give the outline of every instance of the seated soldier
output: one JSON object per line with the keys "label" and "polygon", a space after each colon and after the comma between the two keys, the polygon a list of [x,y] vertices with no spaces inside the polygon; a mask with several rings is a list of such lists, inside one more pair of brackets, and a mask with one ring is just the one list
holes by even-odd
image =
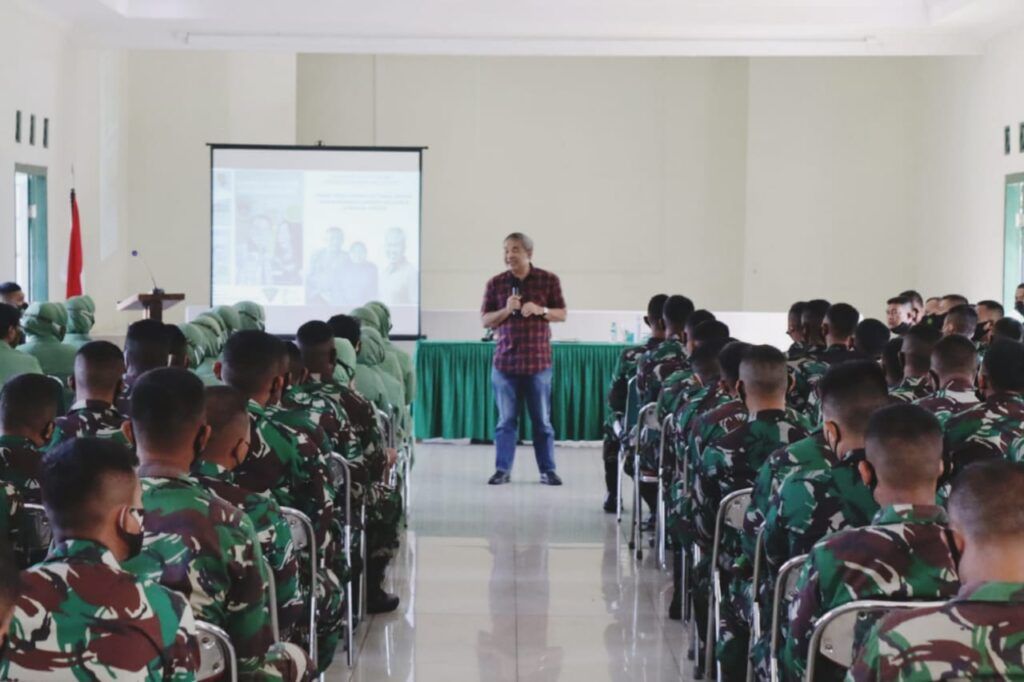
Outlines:
{"label": "seated soldier", "polygon": [[[959,587],[956,564],[949,541],[946,514],[935,502],[935,491],[942,468],[942,431],[937,418],[919,406],[899,404],[882,408],[871,415],[866,432],[866,460],[857,465],[862,479],[871,489],[880,508],[868,526],[841,530],[816,543],[806,560],[797,583],[798,594],[789,611],[789,627],[782,658],[783,679],[803,680],[810,638],[817,618],[834,608],[855,600],[882,599],[899,601],[945,599],[954,595]],[[843,672],[825,659],[819,658],[817,680],[843,679]]]}
{"label": "seated soldier", "polygon": [[607,494],[603,508],[606,513],[616,513],[618,474],[618,455],[621,442],[613,429],[615,421],[623,418],[626,408],[629,381],[635,376],[637,363],[641,355],[653,349],[665,339],[665,329],[662,314],[667,294],[658,294],[650,299],[644,321],[650,329],[651,335],[645,344],[623,350],[616,364],[607,400],[609,408],[604,426],[603,455],[605,478]]}
{"label": "seated soldier", "polygon": [[822,329],[826,342],[826,349],[816,356],[817,363],[805,364],[802,368],[803,380],[810,388],[807,408],[802,410],[812,425],[817,425],[820,420],[820,398],[816,389],[818,382],[830,366],[846,361],[863,358],[860,354],[852,348],[860,314],[853,306],[845,303],[836,303],[829,307],[822,325]]}
{"label": "seated soldier", "polygon": [[43,373],[39,363],[33,356],[15,349],[20,344],[21,334],[20,322],[21,318],[21,311],[13,306],[0,302],[0,387],[11,378],[20,374],[31,373]]}
{"label": "seated soldier", "polygon": [[1021,659],[1021,639],[1024,590],[1024,469],[1021,465],[995,460],[970,466],[956,479],[948,507],[953,543],[960,554],[958,569],[962,586],[958,594],[941,607],[895,612],[878,623],[854,661],[848,678],[858,682],[870,680],[1017,679],[1024,677],[1024,666]]}
{"label": "seated soldier", "polygon": [[922,320],[923,322],[925,318],[932,317],[938,314],[941,304],[941,297],[930,297],[925,300],[924,307],[924,314]]}
{"label": "seated soldier", "polygon": [[913,324],[915,313],[912,301],[909,297],[900,295],[887,300],[886,316],[888,328],[893,334],[900,335],[904,334]]}
{"label": "seated soldier", "polygon": [[130,398],[133,384],[142,374],[150,370],[168,366],[171,347],[171,341],[164,324],[152,319],[144,319],[132,323],[127,329],[124,348],[124,356],[126,367],[121,394],[114,404],[122,414],[129,415],[131,404]]}
{"label": "seated soldier", "polygon": [[885,373],[886,384],[890,390],[895,389],[902,381],[904,377],[904,371],[901,362],[901,357],[903,341],[902,337],[898,336],[888,341],[882,355],[881,364]]}
{"label": "seated soldier", "polygon": [[1024,340],[1024,326],[1018,321],[1009,317],[1005,317],[993,323],[992,334],[992,338],[990,344],[998,339],[1006,339],[1019,342]]}
{"label": "seated soldier", "polygon": [[765,556],[770,570],[775,571],[789,558],[808,552],[816,542],[829,533],[844,528],[866,525],[879,509],[869,489],[860,478],[857,467],[864,458],[864,438],[869,416],[888,402],[882,370],[872,361],[856,361],[836,366],[822,394],[823,434],[829,448],[821,451],[825,458],[806,466],[796,466],[786,473],[769,504],[764,526]]}
{"label": "seated soldier", "polygon": [[898,386],[890,391],[891,398],[895,401],[909,403],[932,394],[933,388],[931,376],[931,352],[942,335],[936,328],[922,324],[914,326],[903,335],[902,349],[900,354],[904,377]]}
{"label": "seated soldier", "polygon": [[67,313],[60,303],[38,302],[30,305],[23,315],[22,324],[26,334],[26,342],[17,348],[23,352],[34,356],[45,374],[56,377],[62,384],[66,383],[73,370],[73,362],[76,348],[63,342],[66,329]]}
{"label": "seated soldier", "polygon": [[891,336],[890,330],[879,319],[867,318],[858,323],[854,336],[854,350],[862,357],[876,361],[880,361]]}
{"label": "seated soldier", "polygon": [[[726,342],[730,337],[729,326],[720,321],[712,319],[701,322],[687,331],[686,342],[687,362],[664,380],[662,390],[658,402],[658,410],[659,422],[668,415],[674,413],[686,396],[701,386],[690,361],[696,350],[706,344]],[[697,311],[690,319],[691,320],[701,311]]]}
{"label": "seated soldier", "polygon": [[748,415],[745,404],[739,393],[739,375],[742,356],[751,345],[741,341],[733,341],[726,344],[719,353],[720,379],[719,383],[720,395],[719,404],[712,406],[710,410],[697,415],[686,442],[685,450],[680,450],[680,458],[685,457],[691,478],[687,485],[692,486],[692,478],[695,474],[701,453],[705,446],[730,432],[747,421]]}
{"label": "seated soldier", "polygon": [[262,552],[252,523],[243,512],[197,483],[189,474],[190,466],[208,442],[210,430],[205,421],[205,399],[202,381],[188,371],[175,368],[159,368],[139,376],[132,390],[131,428],[139,456],[145,541],[141,554],[125,564],[134,574],[156,581],[187,596],[198,618],[223,628],[232,639],[242,677],[291,680],[308,679],[312,672],[307,655],[293,644],[274,644]]}
{"label": "seated soldier", "polygon": [[[709,443],[702,452],[697,468],[692,496],[693,539],[703,554],[710,557],[719,505],[728,494],[751,485],[760,466],[776,448],[799,441],[808,435],[808,426],[802,415],[786,407],[787,376],[785,355],[771,345],[748,347],[741,358],[739,390],[749,416],[748,421],[727,434]],[[726,579],[721,612],[721,635],[716,644],[717,657],[726,679],[741,679],[745,670],[749,629],[742,594],[745,590],[745,581],[734,576]],[[721,566],[730,570],[740,554],[738,533],[728,533],[722,537],[720,549]],[[707,581],[707,576],[697,576],[698,581]],[[702,599],[697,601],[700,607],[707,608]]]}
{"label": "seated soldier", "polygon": [[661,388],[661,381],[670,374],[661,370],[671,367],[671,371],[681,368],[686,359],[685,342],[685,326],[688,319],[694,312],[694,306],[691,300],[685,296],[673,295],[668,298],[663,309],[663,317],[666,333],[666,339],[654,349],[643,355],[637,365],[637,385],[642,405],[653,402],[658,398]]}
{"label": "seated soldier", "polygon": [[945,317],[942,329],[943,336],[960,335],[972,341],[973,339],[978,321],[978,315],[976,310],[973,306],[966,304],[955,306],[949,310]]}
{"label": "seated soldier", "polygon": [[165,332],[168,336],[169,350],[168,366],[183,369],[190,369],[190,362],[188,340],[184,333],[177,325],[171,324],[164,324]]}
{"label": "seated soldier", "polygon": [[925,314],[925,303],[921,294],[915,290],[907,290],[900,293],[898,296],[905,297],[911,302],[912,308],[912,318],[910,321],[911,326],[920,323]]}
{"label": "seated soldier", "polygon": [[814,299],[807,302],[803,308],[802,317],[802,325],[804,341],[804,353],[799,357],[789,362],[790,372],[793,378],[788,398],[789,405],[800,412],[807,409],[812,389],[808,378],[821,373],[828,367],[817,357],[826,349],[826,341],[823,335],[823,323],[830,306],[828,301],[821,299]]}
{"label": "seated soldier", "polygon": [[333,379],[333,369],[337,361],[333,330],[329,324],[311,320],[300,327],[296,337],[305,367],[308,371],[306,383],[291,389],[283,401],[286,406],[338,408],[354,442],[342,444],[344,449],[339,451],[352,465],[353,489],[353,504],[365,503],[367,507],[367,539],[369,560],[367,568],[368,610],[372,613],[386,613],[398,608],[399,598],[386,592],[383,588],[386,569],[399,545],[398,528],[402,513],[400,492],[386,484],[398,453],[385,447],[370,405],[354,391]]}
{"label": "seated soldier", "polygon": [[977,405],[949,418],[946,423],[946,456],[947,472],[941,492],[944,496],[950,481],[971,463],[985,459],[1006,457],[1010,455],[1011,445],[1024,435],[1024,345],[1010,341],[998,341],[990,347],[984,358],[978,378],[978,389],[985,399]]}
{"label": "seated soldier", "polygon": [[[7,642],[9,638],[9,628],[11,620],[11,615],[22,588],[18,567],[5,534],[0,540],[0,641]],[[0,655],[0,672],[4,667],[3,659],[5,655]]]}
{"label": "seated soldier", "polygon": [[80,347],[75,358],[74,373],[69,382],[75,393],[75,401],[66,415],[57,418],[55,431],[49,448],[71,438],[86,436],[115,439],[127,446],[132,445],[125,434],[127,418],[113,405],[121,393],[125,365],[123,353],[116,345],[106,341],[90,341]]}
{"label": "seated soldier", "polygon": [[993,300],[983,300],[978,302],[976,307],[977,317],[977,324],[975,333],[972,340],[979,344],[982,348],[987,347],[992,341],[992,334],[995,323],[1004,318],[1004,308],[1002,304]]}
{"label": "seated soldier", "polygon": [[792,304],[787,315],[787,334],[791,340],[791,344],[787,351],[787,359],[792,361],[803,357],[807,350],[806,342],[806,338],[803,331],[802,320],[802,316],[807,303],[803,301],[799,301]]}
{"label": "seated soldier", "polygon": [[141,489],[134,470],[135,458],[123,444],[101,439],[77,438],[48,453],[43,464],[42,499],[57,543],[43,562],[23,572],[20,593],[13,612],[7,649],[0,670],[1,679],[141,679],[192,680],[198,669],[199,651],[193,611],[183,595],[128,572],[120,565],[138,554],[143,542]]}
{"label": "seated soldier", "polygon": [[0,392],[0,480],[13,484],[25,502],[40,503],[39,481],[42,458],[42,450],[52,438],[59,399],[60,388],[54,380],[44,375],[34,374],[22,374],[8,381]]}
{"label": "seated soldier", "polygon": [[919,399],[914,403],[933,413],[944,427],[950,417],[975,406],[979,403],[974,383],[977,370],[977,354],[973,343],[962,335],[952,335],[945,337],[935,344],[931,358],[931,368],[937,378],[939,389],[929,396]]}
{"label": "seated soldier", "polygon": [[305,612],[304,604],[305,596],[299,586],[299,558],[292,543],[292,534],[278,504],[268,492],[258,493],[251,492],[237,485],[234,480],[234,469],[242,463],[248,453],[250,441],[247,401],[241,393],[229,386],[214,386],[205,388],[206,420],[211,433],[199,458],[192,466],[192,475],[201,485],[244,512],[252,522],[263,553],[272,570],[275,583],[280,635],[282,639],[299,642],[290,634]]}

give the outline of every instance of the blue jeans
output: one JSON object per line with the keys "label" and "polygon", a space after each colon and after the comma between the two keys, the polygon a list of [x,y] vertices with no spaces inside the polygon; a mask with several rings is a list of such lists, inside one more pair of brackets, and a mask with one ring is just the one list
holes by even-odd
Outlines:
{"label": "blue jeans", "polygon": [[550,417],[552,372],[551,368],[532,375],[507,374],[493,367],[492,380],[498,411],[498,421],[495,431],[496,457],[496,469],[508,473],[513,465],[518,437],[518,410],[520,398],[525,397],[533,429],[533,445],[538,468],[541,473],[555,471],[554,452],[554,432]]}

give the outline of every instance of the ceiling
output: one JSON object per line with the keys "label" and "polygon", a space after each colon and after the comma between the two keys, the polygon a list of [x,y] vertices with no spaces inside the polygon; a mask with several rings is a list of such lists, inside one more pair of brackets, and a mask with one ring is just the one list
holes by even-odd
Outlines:
{"label": "ceiling", "polygon": [[281,50],[304,52],[533,55],[927,55],[978,53],[994,35],[1024,24],[1024,0],[360,0],[21,0],[71,25],[77,41],[89,45],[146,48]]}

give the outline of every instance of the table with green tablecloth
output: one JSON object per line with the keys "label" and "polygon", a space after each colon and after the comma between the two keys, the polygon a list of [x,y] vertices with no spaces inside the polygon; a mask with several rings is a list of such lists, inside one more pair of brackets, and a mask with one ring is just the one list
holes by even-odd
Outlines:
{"label": "table with green tablecloth", "polygon": [[[497,411],[491,383],[492,359],[496,344],[487,342],[420,341],[416,350],[417,393],[414,411],[416,438],[432,438],[492,440],[497,419]],[[553,364],[551,418],[557,440],[602,440],[602,427],[607,408],[606,397],[617,360],[626,345],[606,343],[558,342],[552,344]],[[529,440],[531,432],[528,413],[522,405],[520,411],[520,435]]]}

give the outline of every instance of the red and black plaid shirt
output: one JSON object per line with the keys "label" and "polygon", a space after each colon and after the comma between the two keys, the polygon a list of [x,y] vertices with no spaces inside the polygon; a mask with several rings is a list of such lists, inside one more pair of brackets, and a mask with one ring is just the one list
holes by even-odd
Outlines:
{"label": "red and black plaid shirt", "polygon": [[[504,373],[523,375],[536,374],[551,367],[550,327],[548,320],[540,316],[522,317],[511,316],[496,330],[497,344],[494,357],[494,367]],[[566,307],[558,276],[533,266],[525,278],[521,280],[520,293],[523,303],[531,302],[542,307],[561,309]],[[513,292],[514,276],[509,270],[490,279],[486,286],[481,312],[488,313],[503,309]]]}

